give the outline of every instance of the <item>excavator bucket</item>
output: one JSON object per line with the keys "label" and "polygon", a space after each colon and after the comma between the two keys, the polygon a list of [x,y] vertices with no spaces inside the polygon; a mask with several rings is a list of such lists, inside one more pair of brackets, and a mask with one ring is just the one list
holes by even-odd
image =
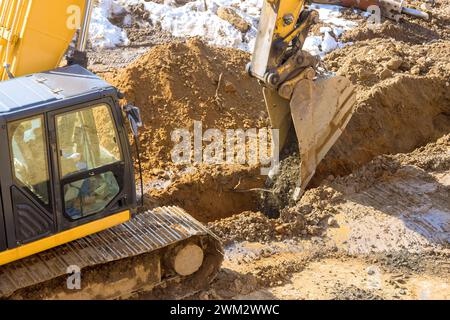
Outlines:
{"label": "excavator bucket", "polygon": [[264,93],[272,127],[280,130],[279,134],[281,148],[286,140],[293,123],[298,142],[301,161],[300,180],[294,197],[300,197],[313,176],[318,165],[342,133],[352,116],[355,104],[355,94],[354,87],[347,78],[339,76],[323,77],[313,81],[306,79],[300,81],[295,85],[290,102],[280,97],[276,91],[265,88]]}

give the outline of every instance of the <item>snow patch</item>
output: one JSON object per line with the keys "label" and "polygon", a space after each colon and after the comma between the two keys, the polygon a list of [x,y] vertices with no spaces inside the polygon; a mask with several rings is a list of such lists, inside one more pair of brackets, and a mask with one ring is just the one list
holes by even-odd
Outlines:
{"label": "snow patch", "polygon": [[99,0],[98,4],[93,10],[89,33],[89,38],[93,47],[104,48],[112,48],[121,45],[128,45],[129,41],[125,31],[111,23],[108,19],[114,15],[119,15],[124,13],[124,8],[113,0]]}
{"label": "snow patch", "polygon": [[[337,41],[344,32],[357,26],[358,23],[342,18],[341,7],[335,5],[315,4],[311,4],[310,8],[318,11],[320,20],[330,26],[322,27],[318,30],[325,35],[321,36],[309,36],[305,41],[303,49],[314,55],[318,55],[322,58],[327,54],[338,48],[341,48],[347,45],[351,45],[353,43],[345,43]],[[334,36],[330,33],[334,33]]]}
{"label": "snow patch", "polygon": [[[200,37],[210,44],[222,47],[234,47],[249,52],[253,51],[263,0],[194,0],[181,6],[177,5],[171,0],[167,0],[162,4],[144,0],[100,0],[94,10],[92,20],[90,38],[93,46],[98,47],[110,48],[119,45],[127,45],[129,41],[124,30],[112,24],[107,18],[129,12],[130,6],[139,5],[149,13],[149,21],[153,24],[158,24],[165,31],[176,37]],[[341,7],[333,5],[312,4],[311,8],[318,11],[321,20],[330,26],[320,28],[322,35],[311,36],[306,39],[304,49],[315,55],[323,56],[336,49],[347,45],[338,41],[343,32],[355,27],[357,23],[342,18]],[[251,25],[250,30],[243,34],[227,21],[223,20],[217,16],[217,9],[221,6],[233,7],[239,15]],[[126,14],[124,23],[131,22],[131,17]]]}
{"label": "snow patch", "polygon": [[[247,51],[253,50],[254,42],[256,35],[262,0],[248,0],[244,1],[236,0],[206,0],[206,9],[204,0],[198,0],[190,2],[182,6],[176,6],[169,2],[162,4],[140,0],[118,0],[118,3],[125,7],[133,5],[139,5],[144,7],[149,13],[149,20],[154,24],[159,24],[163,30],[176,37],[200,37],[210,44],[223,47],[232,47],[241,49]],[[238,14],[251,24],[251,28],[248,32],[244,34],[239,31],[228,22],[222,19],[217,16],[217,10],[221,6],[229,6],[234,8]]]}
{"label": "snow patch", "polygon": [[334,5],[318,4],[311,4],[310,8],[318,11],[319,15],[319,19],[325,23],[330,24],[334,26],[343,28],[345,30],[349,30],[357,26],[357,23],[346,19],[342,18],[342,12],[341,14],[342,7]]}

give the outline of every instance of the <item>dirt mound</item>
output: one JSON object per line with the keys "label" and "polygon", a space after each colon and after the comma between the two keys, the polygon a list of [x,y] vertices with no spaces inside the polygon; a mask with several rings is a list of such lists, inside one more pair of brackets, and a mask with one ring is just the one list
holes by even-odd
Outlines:
{"label": "dirt mound", "polygon": [[[444,39],[450,39],[450,34],[444,28],[440,28],[435,25],[424,22],[417,19],[412,19],[397,23],[386,19],[381,25],[376,28],[370,28],[366,22],[361,22],[361,26],[344,33],[342,37],[342,41],[347,42],[360,41],[378,38],[391,39],[402,42],[413,44],[419,44],[433,40]],[[439,21],[441,24],[448,23],[448,19]],[[432,25],[432,29],[428,27]]]}
{"label": "dirt mound", "polygon": [[248,54],[236,49],[217,48],[208,46],[195,38],[185,42],[165,44],[153,47],[149,52],[115,74],[108,74],[107,78],[124,93],[127,101],[140,107],[144,124],[141,136],[141,143],[143,150],[143,164],[146,176],[151,176],[154,168],[167,170],[173,168],[171,154],[174,144],[171,140],[171,133],[176,129],[187,129],[192,133],[194,120],[202,121],[203,129],[214,128],[220,129],[231,128],[260,128],[267,125],[267,117],[260,87],[256,80],[251,79],[246,75],[245,66],[250,58]]}
{"label": "dirt mound", "polygon": [[375,86],[365,98],[360,97],[357,110],[346,130],[319,166],[317,170],[316,181],[331,175],[342,175],[347,174],[381,154],[390,154],[400,152],[408,152],[449,132],[450,126],[450,93],[445,80],[434,78],[420,78],[408,76],[403,76],[388,81],[384,84]]}
{"label": "dirt mound", "polygon": [[362,42],[327,56],[326,63],[337,69],[337,73],[346,76],[357,85],[357,107],[355,113],[343,134],[318,167],[315,180],[316,184],[329,175],[346,175],[378,155],[409,152],[431,141],[435,140],[450,131],[450,94],[448,78],[450,74],[450,42],[440,42],[425,46],[409,46],[389,40],[376,40]]}
{"label": "dirt mound", "polygon": [[[342,41],[347,42],[352,42],[378,38],[391,39],[404,43],[415,44],[419,44],[437,40],[450,40],[450,32],[448,28],[450,21],[450,3],[448,0],[436,1],[431,7],[429,1],[415,0],[413,1],[405,1],[404,5],[412,8],[416,8],[423,11],[424,9],[419,6],[424,5],[428,6],[430,10],[426,10],[430,15],[432,20],[428,21],[411,17],[403,14],[402,19],[398,22],[382,18],[381,24],[375,26],[367,24],[367,20],[358,18],[358,27],[345,32],[342,36]],[[354,21],[354,17],[348,15],[347,9],[347,17]]]}
{"label": "dirt mound", "polygon": [[250,58],[248,54],[236,49],[217,48],[209,46],[197,39],[191,39],[185,42],[176,42],[155,46],[144,55],[123,69],[105,76],[124,93],[128,102],[140,107],[144,126],[141,130],[140,139],[146,194],[146,208],[164,205],[180,205],[196,218],[204,222],[215,220],[248,210],[255,210],[257,205],[257,193],[244,190],[262,187],[264,182],[257,169],[239,165],[216,165],[210,166],[193,163],[177,164],[172,162],[171,154],[176,142],[172,141],[172,133],[177,129],[186,129],[191,135],[191,144],[194,138],[194,121],[202,121],[202,133],[211,128],[222,130],[258,128],[266,127],[268,123],[261,88],[257,82],[246,75],[245,66]]}
{"label": "dirt mound", "polygon": [[450,54],[450,41],[439,41],[424,45],[409,45],[390,39],[374,39],[357,42],[353,45],[335,51],[326,56],[325,62],[329,69],[347,77],[354,83],[364,88],[368,88],[386,79],[401,75],[407,75],[434,76],[445,79],[450,73],[450,66],[449,62]]}

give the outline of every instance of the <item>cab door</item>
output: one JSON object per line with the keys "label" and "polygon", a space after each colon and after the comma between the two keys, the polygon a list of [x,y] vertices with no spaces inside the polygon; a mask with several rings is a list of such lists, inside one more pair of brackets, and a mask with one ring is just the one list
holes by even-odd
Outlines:
{"label": "cab door", "polygon": [[55,174],[55,200],[58,213],[58,231],[63,231],[127,209],[128,205],[129,181],[124,181],[128,171],[125,163],[124,154],[118,130],[117,117],[114,113],[113,104],[105,100],[101,102],[74,107],[50,114],[52,142],[53,165]]}
{"label": "cab door", "polygon": [[[55,229],[55,221],[53,212],[51,180],[51,173],[48,162],[47,129],[44,114],[37,114],[7,123],[7,132],[11,165],[10,173],[6,170],[2,174],[8,186],[3,185],[2,188],[9,188],[8,192],[3,189],[5,214],[12,214],[13,223],[7,230],[9,249],[12,245],[16,246],[29,243],[52,234]],[[11,174],[11,179],[6,179]],[[8,204],[8,198],[12,200]],[[6,216],[2,216],[7,222]]]}

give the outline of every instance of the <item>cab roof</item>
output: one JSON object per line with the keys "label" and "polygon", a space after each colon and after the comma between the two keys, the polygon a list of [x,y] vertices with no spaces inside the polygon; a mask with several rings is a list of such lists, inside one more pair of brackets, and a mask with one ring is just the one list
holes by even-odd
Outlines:
{"label": "cab roof", "polygon": [[15,114],[27,110],[32,110],[50,104],[94,93],[101,91],[114,89],[114,87],[91,72],[78,65],[72,65],[41,73],[37,73],[0,82],[0,116]]}

